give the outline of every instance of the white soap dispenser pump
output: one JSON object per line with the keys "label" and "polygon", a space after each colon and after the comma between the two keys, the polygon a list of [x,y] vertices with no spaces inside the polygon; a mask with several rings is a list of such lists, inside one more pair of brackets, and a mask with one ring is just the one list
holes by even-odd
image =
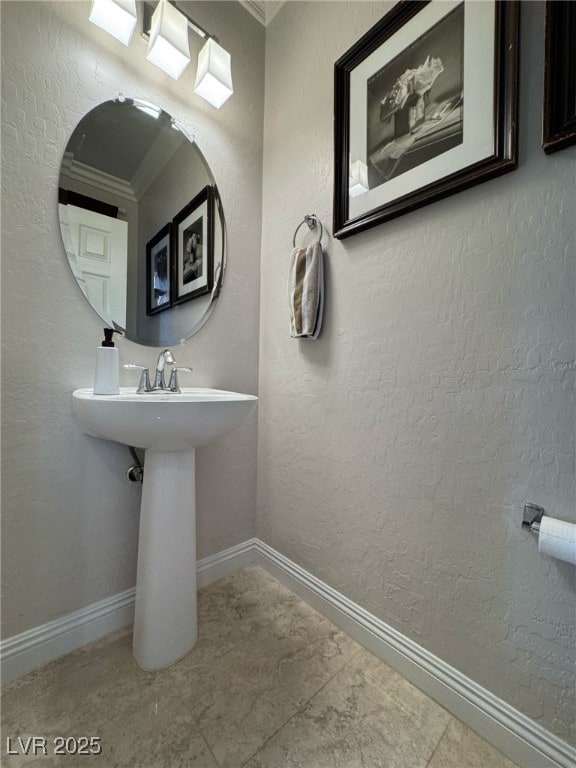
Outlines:
{"label": "white soap dispenser pump", "polygon": [[112,334],[121,332],[111,328],[104,328],[104,335],[105,337],[97,351],[94,386],[93,391],[95,395],[107,395],[119,393],[119,357],[118,350],[115,346],[112,340]]}

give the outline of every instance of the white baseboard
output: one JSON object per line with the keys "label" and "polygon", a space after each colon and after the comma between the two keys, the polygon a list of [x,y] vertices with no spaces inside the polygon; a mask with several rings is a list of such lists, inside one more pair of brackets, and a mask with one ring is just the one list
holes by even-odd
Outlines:
{"label": "white baseboard", "polygon": [[127,625],[133,621],[135,592],[134,588],[97,602],[52,621],[7,639],[0,644],[1,682],[6,683],[30,671]]}
{"label": "white baseboard", "polygon": [[[252,539],[197,562],[197,582],[199,589],[249,564],[257,563],[377,656],[397,670],[459,719],[493,744],[522,768],[574,768],[576,764],[576,749],[552,734],[535,722],[445,662],[385,623],[260,540]],[[105,635],[120,629],[133,621],[135,591],[131,589],[11,638],[0,644],[0,659],[3,682],[7,682]]]}
{"label": "white baseboard", "polygon": [[[104,636],[131,624],[134,618],[135,588],[94,603],[60,618],[7,639],[0,644],[1,683],[6,683]],[[256,557],[255,540],[249,540],[197,562],[197,586],[201,588],[255,561]]]}
{"label": "white baseboard", "polygon": [[232,574],[238,569],[254,563],[258,556],[256,546],[258,539],[251,539],[246,541],[215,554],[202,559],[197,562],[197,587],[202,588],[210,584],[219,579]]}
{"label": "white baseboard", "polygon": [[576,749],[552,734],[535,722],[439,658],[394,629],[263,542],[256,539],[257,562],[281,582],[380,658],[404,676],[455,716],[499,749],[522,768],[576,768]]}

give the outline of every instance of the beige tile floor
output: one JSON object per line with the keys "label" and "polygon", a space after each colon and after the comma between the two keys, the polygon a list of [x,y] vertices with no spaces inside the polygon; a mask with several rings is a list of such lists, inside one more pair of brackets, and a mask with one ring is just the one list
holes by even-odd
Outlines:
{"label": "beige tile floor", "polygon": [[[258,567],[253,565],[200,591],[199,603],[200,638],[194,650],[179,663],[155,674],[141,671],[131,655],[131,632],[118,632],[77,651],[5,686],[2,695],[2,766],[125,768],[410,768],[514,768],[514,764],[434,702]],[[54,756],[54,737],[99,737],[103,754],[86,756]],[[47,739],[48,756],[7,755],[7,737],[11,737],[12,751],[19,751],[17,738],[40,736]]]}

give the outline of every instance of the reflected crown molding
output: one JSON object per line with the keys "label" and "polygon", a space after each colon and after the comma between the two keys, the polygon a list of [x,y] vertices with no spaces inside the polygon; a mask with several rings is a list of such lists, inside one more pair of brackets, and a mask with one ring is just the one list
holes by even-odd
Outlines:
{"label": "reflected crown molding", "polygon": [[66,151],[63,158],[61,169],[61,173],[72,179],[96,186],[100,189],[110,192],[132,202],[137,202],[137,198],[130,183],[122,179],[79,162],[74,159],[73,153]]}

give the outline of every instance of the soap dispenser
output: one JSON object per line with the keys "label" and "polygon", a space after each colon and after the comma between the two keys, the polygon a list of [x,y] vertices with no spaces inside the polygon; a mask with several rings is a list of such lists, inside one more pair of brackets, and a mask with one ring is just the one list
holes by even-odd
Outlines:
{"label": "soap dispenser", "polygon": [[95,395],[107,395],[119,393],[119,357],[118,350],[115,346],[112,337],[113,333],[121,333],[111,328],[104,328],[104,339],[100,347],[98,347],[97,354],[94,385],[93,391]]}

